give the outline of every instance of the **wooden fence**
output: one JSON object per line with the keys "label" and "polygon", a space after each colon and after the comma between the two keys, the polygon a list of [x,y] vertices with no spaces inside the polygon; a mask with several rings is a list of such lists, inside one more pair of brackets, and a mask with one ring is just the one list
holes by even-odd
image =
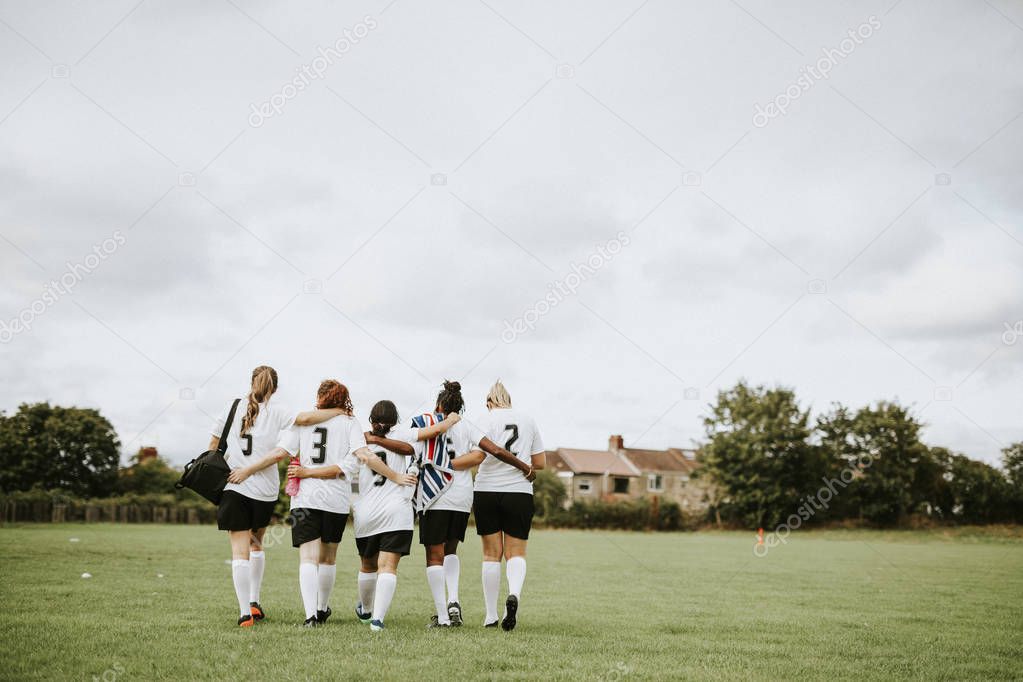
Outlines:
{"label": "wooden fence", "polygon": [[216,507],[210,504],[207,508],[186,507],[171,505],[105,504],[101,502],[68,504],[46,501],[19,502],[7,500],[2,504],[2,523],[29,522],[108,522],[131,523],[166,523],[189,524],[211,523],[216,521]]}

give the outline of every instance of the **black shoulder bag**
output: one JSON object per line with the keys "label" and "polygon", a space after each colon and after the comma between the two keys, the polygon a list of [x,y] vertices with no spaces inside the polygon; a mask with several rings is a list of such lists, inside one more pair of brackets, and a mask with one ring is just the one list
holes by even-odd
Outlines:
{"label": "black shoulder bag", "polygon": [[176,489],[189,488],[214,504],[218,506],[226,486],[230,468],[224,456],[227,448],[227,440],[240,399],[235,399],[229,412],[216,450],[206,451],[187,464],[181,477],[175,485]]}

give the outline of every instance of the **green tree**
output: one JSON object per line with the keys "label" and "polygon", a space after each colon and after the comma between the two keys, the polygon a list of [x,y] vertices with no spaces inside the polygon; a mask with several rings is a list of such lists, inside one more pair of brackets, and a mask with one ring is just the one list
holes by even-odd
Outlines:
{"label": "green tree", "polygon": [[1002,450],[1002,467],[1008,481],[1009,489],[1009,502],[1012,516],[1016,522],[1023,523],[1023,442],[1016,442]]}
{"label": "green tree", "polygon": [[967,523],[990,523],[1008,520],[1010,516],[1011,496],[1011,487],[1004,474],[997,469],[983,462],[971,459],[959,454],[951,454],[944,478],[948,483],[950,495],[953,501],[952,518]]}
{"label": "green tree", "polygon": [[852,467],[856,475],[848,487],[850,509],[854,508],[857,517],[874,523],[891,524],[900,522],[926,500],[933,484],[934,472],[932,468],[929,449],[920,441],[919,434],[922,425],[910,415],[908,409],[896,403],[882,401],[873,406],[862,407],[850,420],[846,412],[848,432],[842,437],[845,445],[837,454],[842,466]]}
{"label": "green tree", "polygon": [[17,412],[9,416],[0,413],[0,491],[9,492],[37,487],[49,490],[61,490],[83,497],[109,496],[116,488],[120,444],[113,426],[97,410],[52,406],[48,403],[21,404]]}
{"label": "green tree", "polygon": [[161,457],[142,458],[143,448],[133,457],[131,465],[120,469],[118,473],[117,490],[118,494],[165,494],[181,492],[175,490],[174,485],[180,477],[181,473],[172,467]]}
{"label": "green tree", "polygon": [[537,515],[541,517],[549,517],[552,513],[561,509],[567,497],[567,491],[561,479],[552,471],[546,469],[538,471],[533,486]]}
{"label": "green tree", "polygon": [[818,490],[826,468],[820,450],[810,444],[809,412],[800,408],[793,391],[783,388],[750,387],[743,381],[731,389],[719,392],[710,414],[704,420],[707,441],[701,450],[700,459],[712,481],[720,486],[722,496],[717,508],[724,519],[754,527],[775,525],[795,512],[802,503],[802,498]]}

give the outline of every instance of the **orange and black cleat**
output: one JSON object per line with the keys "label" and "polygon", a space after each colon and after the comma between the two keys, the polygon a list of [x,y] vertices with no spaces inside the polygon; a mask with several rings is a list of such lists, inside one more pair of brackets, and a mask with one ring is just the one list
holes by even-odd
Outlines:
{"label": "orange and black cleat", "polygon": [[265,614],[261,606],[258,602],[250,602],[250,609],[252,618],[256,621],[260,621],[265,619]]}
{"label": "orange and black cleat", "polygon": [[255,620],[251,614],[240,616],[238,622],[238,626],[243,627],[253,627],[255,623]]}

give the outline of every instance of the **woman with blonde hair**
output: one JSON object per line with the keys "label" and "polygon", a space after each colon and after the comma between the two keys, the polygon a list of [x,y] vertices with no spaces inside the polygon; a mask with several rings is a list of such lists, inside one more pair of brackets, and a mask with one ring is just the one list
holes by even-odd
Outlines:
{"label": "woman with blonde hair", "polygon": [[479,464],[474,484],[473,504],[477,533],[481,537],[483,553],[482,575],[486,610],[485,627],[496,627],[498,623],[497,605],[501,573],[501,558],[505,558],[508,587],[505,615],[500,623],[503,630],[510,631],[516,626],[519,603],[526,573],[526,548],[534,511],[532,482],[536,471],[545,468],[545,451],[539,431],[532,417],[512,407],[511,396],[499,379],[491,388],[485,401],[489,412],[479,425],[486,436],[516,456],[519,461],[514,466],[477,450],[459,460],[459,468]]}
{"label": "woman with blonde hair", "polygon": [[[252,371],[250,392],[239,401],[245,408],[242,418],[233,420],[227,439],[226,460],[232,469],[217,511],[218,528],[229,532],[232,554],[232,575],[240,612],[238,626],[249,627],[266,616],[260,602],[260,591],[265,568],[262,540],[278,498],[279,476],[275,467],[250,477],[240,478],[235,473],[253,459],[262,457],[275,448],[281,430],[294,424],[303,425],[320,423],[341,414],[338,409],[316,410],[296,415],[271,399],[278,387],[278,374],[271,366],[259,366]],[[217,449],[230,409],[226,409],[213,427],[209,450]]]}

